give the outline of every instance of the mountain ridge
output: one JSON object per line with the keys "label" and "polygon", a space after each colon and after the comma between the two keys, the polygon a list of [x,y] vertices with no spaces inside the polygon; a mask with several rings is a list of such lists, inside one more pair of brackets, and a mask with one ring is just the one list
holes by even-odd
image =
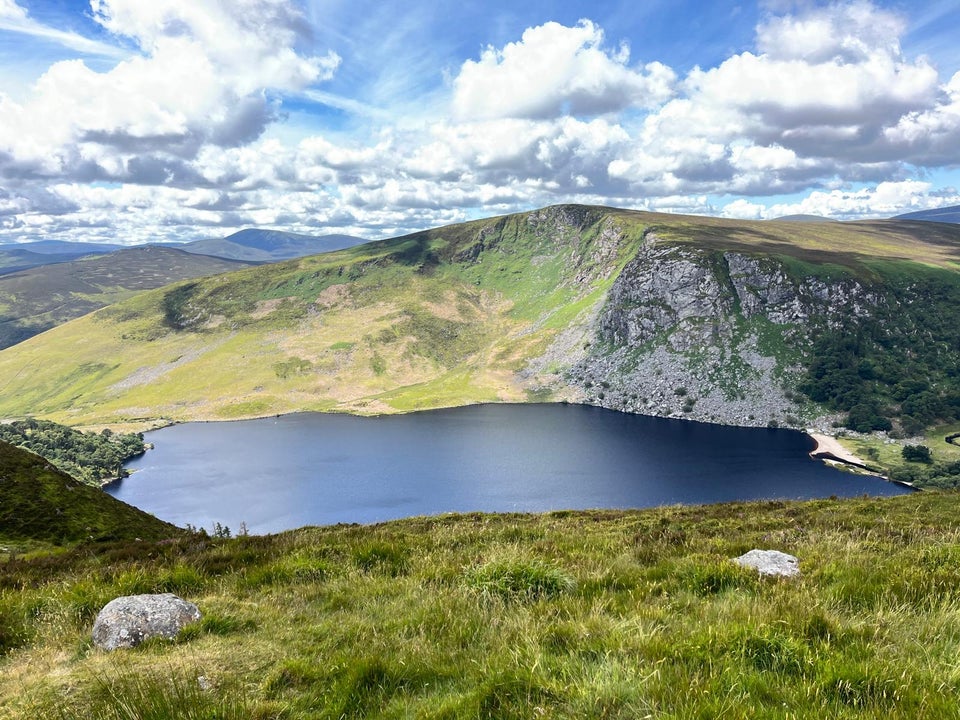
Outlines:
{"label": "mountain ridge", "polygon": [[281,231],[247,228],[225,237],[199,240],[183,244],[180,248],[189,252],[251,262],[272,262],[342,249],[367,242],[362,238],[340,234],[328,234],[320,236],[305,235]]}
{"label": "mountain ridge", "polygon": [[[248,417],[304,410],[340,411],[370,414],[424,409],[475,402],[541,400],[587,402],[621,410],[733,424],[802,426],[842,416],[859,429],[892,420],[912,429],[954,414],[955,381],[947,373],[957,353],[910,359],[909,330],[930,334],[929,354],[952,345],[960,245],[960,227],[894,221],[808,224],[725,220],[563,204],[532,212],[479,220],[150,291],[0,353],[0,378],[7,380],[0,413],[13,416],[29,411],[69,425]],[[902,398],[909,376],[926,377],[925,386]],[[888,361],[878,353],[883,342],[895,347]],[[883,318],[895,319],[895,335],[883,330]],[[816,366],[817,357],[829,358],[837,367]],[[856,348],[847,348],[843,338],[860,338]]]}
{"label": "mountain ridge", "polygon": [[911,212],[895,216],[893,219],[949,223],[960,223],[960,205]]}
{"label": "mountain ridge", "polygon": [[144,290],[159,287],[174,281],[218,273],[249,266],[244,262],[191,254],[177,248],[148,245],[122,248],[108,254],[75,256],[63,262],[50,263],[0,276],[0,349],[8,347],[65,322]]}

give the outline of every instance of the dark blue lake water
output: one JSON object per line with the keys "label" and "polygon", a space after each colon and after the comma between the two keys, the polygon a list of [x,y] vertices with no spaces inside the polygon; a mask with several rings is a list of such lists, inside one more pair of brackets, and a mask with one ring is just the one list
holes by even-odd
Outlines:
{"label": "dark blue lake water", "polygon": [[110,494],[174,524],[211,528],[216,521],[236,531],[243,521],[251,533],[267,533],[308,525],[347,522],[367,523],[418,515],[474,511],[542,511],[562,509],[635,508],[681,503],[708,503],[732,500],[902,494],[906,490],[878,479],[842,473],[807,457],[814,444],[808,436],[797,431],[737,428],[624,414],[586,406],[545,404],[541,405],[486,405],[375,418],[310,413],[250,421],[178,424],[146,435],[156,448],[126,466],[136,473],[107,489]]}

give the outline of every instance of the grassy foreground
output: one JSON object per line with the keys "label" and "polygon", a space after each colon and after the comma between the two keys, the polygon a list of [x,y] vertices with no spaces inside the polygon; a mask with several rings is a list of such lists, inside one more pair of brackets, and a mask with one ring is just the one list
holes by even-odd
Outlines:
{"label": "grassy foreground", "polygon": [[[307,528],[275,536],[226,539],[194,536],[164,543],[110,544],[0,563],[0,717],[61,718],[644,718],[960,718],[957,695],[960,673],[960,528],[954,494],[924,493],[887,499],[741,504],[619,512],[441,516],[370,526]],[[169,590],[198,603],[205,618],[175,641],[107,655],[92,648],[89,637],[96,610],[117,594]],[[753,547],[781,549],[799,556],[803,577],[789,581],[763,580],[727,560]]]}

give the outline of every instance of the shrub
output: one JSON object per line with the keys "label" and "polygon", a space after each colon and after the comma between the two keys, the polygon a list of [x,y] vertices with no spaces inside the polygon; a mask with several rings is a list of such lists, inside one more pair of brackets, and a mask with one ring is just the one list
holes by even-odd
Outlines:
{"label": "shrub", "polygon": [[901,449],[901,454],[904,460],[910,462],[917,462],[927,464],[932,464],[932,459],[931,452],[929,447],[922,445],[906,445]]}

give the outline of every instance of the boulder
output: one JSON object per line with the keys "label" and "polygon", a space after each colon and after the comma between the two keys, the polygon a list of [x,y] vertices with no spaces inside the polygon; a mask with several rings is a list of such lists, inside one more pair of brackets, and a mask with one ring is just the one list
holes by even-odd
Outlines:
{"label": "boulder", "polygon": [[800,574],[798,558],[776,550],[764,550],[754,549],[732,560],[742,566],[756,569],[760,575],[767,576],[792,577]]}
{"label": "boulder", "polygon": [[120,648],[134,647],[151,637],[175,638],[183,627],[200,619],[201,614],[197,606],[170,593],[124,596],[111,600],[99,613],[93,626],[93,642],[99,648],[110,651]]}

